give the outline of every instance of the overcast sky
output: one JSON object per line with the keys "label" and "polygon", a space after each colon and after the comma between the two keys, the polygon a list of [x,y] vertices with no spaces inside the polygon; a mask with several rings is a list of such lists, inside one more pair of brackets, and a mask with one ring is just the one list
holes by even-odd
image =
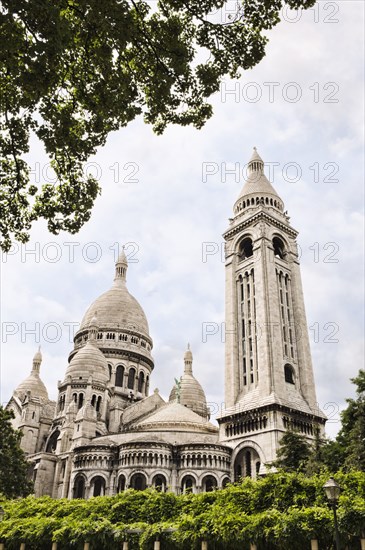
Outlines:
{"label": "overcast sky", "polygon": [[[34,225],[31,241],[1,259],[2,297],[1,402],[6,404],[14,388],[30,373],[34,352],[41,343],[43,358],[41,376],[54,400],[57,396],[57,380],[63,379],[72,342],[71,324],[78,323],[93,300],[112,285],[117,244],[130,243],[126,250],[130,262],[127,279],[130,292],[138,299],[146,314],[154,344],[155,368],[150,386],[167,398],[175,378],[182,373],[185,347],[189,341],[194,355],[193,371],[205,389],[213,414],[224,401],[224,330],[224,264],[221,253],[222,237],[244,180],[242,173],[255,145],[266,164],[266,173],[284,202],[293,226],[299,231],[302,277],[319,406],[328,414],[327,433],[334,436],[339,428],[339,412],[355,389],[349,380],[363,365],[363,170],[364,70],[363,47],[364,3],[359,1],[344,0],[333,2],[320,1],[316,8],[304,13],[285,11],[282,22],[271,33],[266,57],[255,69],[244,73],[240,80],[227,80],[213,99],[214,115],[202,130],[172,127],[158,138],[140,119],[110,136],[106,144],[87,166],[102,181],[103,193],[97,200],[91,219],[78,235],[49,235],[43,222]],[[35,141],[29,159],[36,179],[48,178],[47,159]],[[217,334],[204,338],[202,331],[204,323],[217,323]]]}

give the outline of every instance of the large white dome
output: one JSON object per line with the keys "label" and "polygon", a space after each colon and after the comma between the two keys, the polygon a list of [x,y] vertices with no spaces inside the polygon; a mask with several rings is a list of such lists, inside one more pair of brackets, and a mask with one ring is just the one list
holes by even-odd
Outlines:
{"label": "large white dome", "polygon": [[116,285],[96,299],[87,310],[81,322],[80,330],[88,328],[94,316],[96,315],[99,329],[118,329],[123,328],[149,335],[149,329],[147,320],[144,311],[136,299],[130,294],[125,285],[118,286]]}

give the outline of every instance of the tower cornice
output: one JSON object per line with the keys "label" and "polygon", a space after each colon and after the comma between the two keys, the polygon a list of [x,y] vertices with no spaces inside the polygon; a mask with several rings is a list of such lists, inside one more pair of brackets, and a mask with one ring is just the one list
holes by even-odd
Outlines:
{"label": "tower cornice", "polygon": [[298,237],[298,231],[284,223],[269,215],[265,211],[261,210],[248,218],[229,228],[223,233],[223,236],[226,240],[232,237],[239,233],[246,228],[251,226],[255,223],[259,221],[266,221],[277,228],[294,238]]}

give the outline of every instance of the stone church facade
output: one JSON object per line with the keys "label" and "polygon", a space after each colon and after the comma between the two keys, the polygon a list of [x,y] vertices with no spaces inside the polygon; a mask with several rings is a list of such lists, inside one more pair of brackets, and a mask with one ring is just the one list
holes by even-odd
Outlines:
{"label": "stone church facade", "polygon": [[128,264],[123,250],[116,263],[114,281],[111,288],[94,301],[87,311],[75,336],[64,378],[58,384],[58,402],[51,401],[40,377],[41,352],[35,353],[31,374],[16,388],[7,406],[15,413],[14,425],[23,431],[22,446],[28,456],[37,495],[47,494],[55,498],[87,498],[104,494],[111,495],[131,487],[140,490],[152,486],[160,490],[204,492],[219,488],[242,477],[263,475],[275,459],[281,435],[289,428],[297,429],[312,441],[317,430],[324,432],[325,417],[317,406],[296,241],[297,233],[291,225],[282,200],[264,174],[264,163],[255,149],[248,166],[248,177],[234,206],[234,213],[224,237],[226,242],[226,304],[225,409],[218,419],[219,427],[211,423],[204,390],[193,374],[193,356],[189,346],[184,356],[184,372],[172,389],[167,402],[156,391],[150,392],[150,379],[154,368],[153,345],[143,308],[128,291],[126,283]]}

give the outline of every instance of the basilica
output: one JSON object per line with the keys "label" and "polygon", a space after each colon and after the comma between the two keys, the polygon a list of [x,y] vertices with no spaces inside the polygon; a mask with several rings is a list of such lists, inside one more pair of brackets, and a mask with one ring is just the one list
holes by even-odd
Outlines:
{"label": "basilica", "polygon": [[210,491],[246,476],[264,476],[275,459],[281,436],[287,429],[296,429],[311,442],[317,432],[323,435],[326,418],[317,405],[296,240],[297,232],[291,225],[282,200],[264,174],[264,163],[255,148],[248,166],[248,176],[234,205],[228,228],[224,234],[226,283],[225,302],[226,329],[225,348],[225,409],[220,414],[217,425],[211,422],[205,394],[193,368],[193,354],[189,347],[184,354],[184,374],[177,373],[168,401],[164,400],[157,389],[150,391],[152,373],[154,368],[153,343],[143,308],[129,292],[126,283],[128,263],[123,250],[116,263],[113,285],[90,305],[75,336],[64,377],[58,384],[58,397],[56,402],[50,400],[40,374],[42,358],[40,350],[35,354],[30,375],[15,389],[7,407],[15,412],[14,426],[23,432],[21,444],[27,455],[36,496],[49,495],[55,498],[86,498],[102,495],[112,495],[130,488],[142,490],[148,487],[177,493]]}

